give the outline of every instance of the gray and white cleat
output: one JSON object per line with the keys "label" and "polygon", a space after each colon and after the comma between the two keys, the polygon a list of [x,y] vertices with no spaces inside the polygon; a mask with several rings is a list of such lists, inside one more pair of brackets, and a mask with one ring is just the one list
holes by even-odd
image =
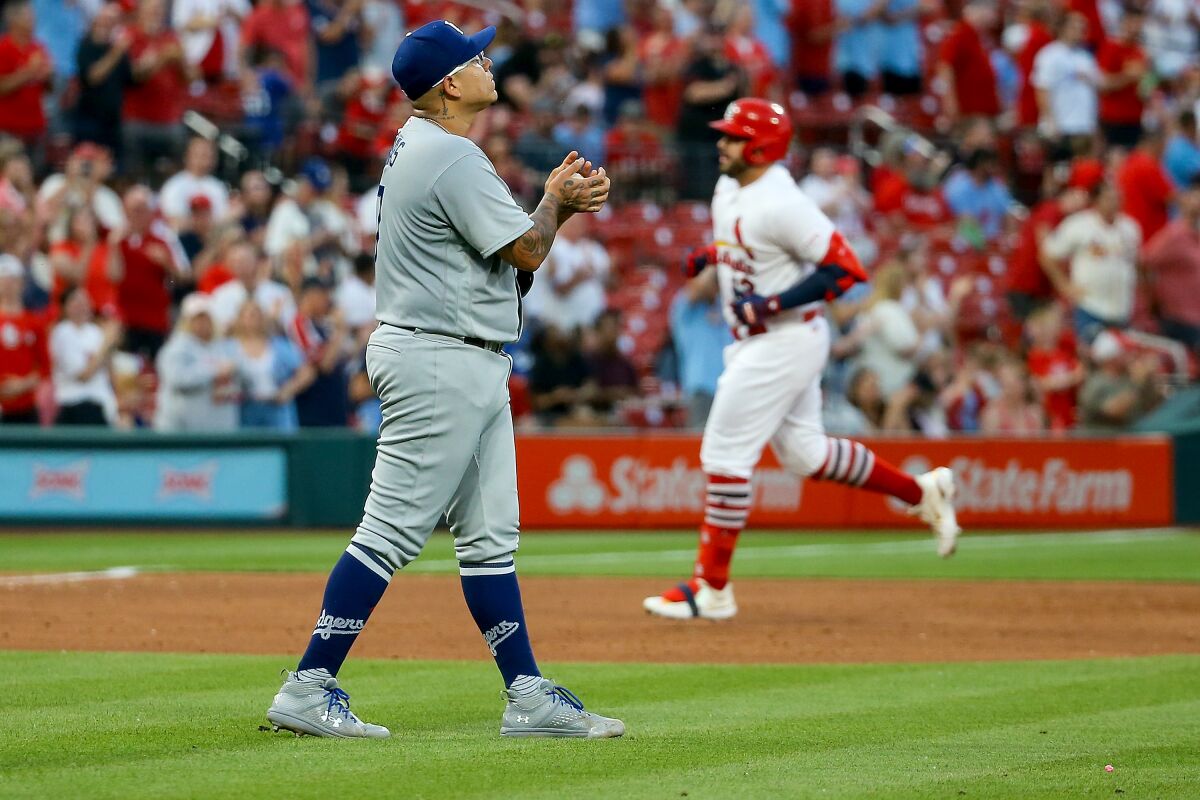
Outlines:
{"label": "gray and white cleat", "polygon": [[601,716],[585,710],[581,701],[567,689],[542,678],[531,693],[518,696],[510,689],[501,693],[507,701],[500,729],[501,736],[520,737],[550,737],[595,739],[619,737],[625,733],[625,724],[620,720]]}
{"label": "gray and white cleat", "polygon": [[313,670],[314,678],[301,678],[294,672],[289,672],[266,715],[274,731],[289,730],[298,735],[344,738],[388,738],[391,732],[385,727],[361,721],[350,709],[350,696],[338,686],[337,680],[325,670]]}

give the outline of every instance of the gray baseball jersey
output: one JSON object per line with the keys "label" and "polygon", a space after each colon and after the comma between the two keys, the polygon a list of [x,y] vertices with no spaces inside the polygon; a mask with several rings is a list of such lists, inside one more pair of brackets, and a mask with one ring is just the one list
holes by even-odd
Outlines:
{"label": "gray baseball jersey", "polygon": [[431,121],[412,117],[400,131],[381,178],[377,251],[377,314],[382,323],[371,336],[366,355],[368,375],[381,402],[383,415],[370,493],[354,541],[378,554],[395,570],[417,558],[443,513],[448,518],[460,562],[485,563],[508,557],[518,547],[519,529],[514,441],[508,390],[511,361],[506,354],[463,342],[462,336],[496,342],[516,340],[519,330],[519,295],[513,268],[501,261],[495,252],[533,226],[481,150],[466,138],[449,134]]}
{"label": "gray baseball jersey", "polygon": [[379,189],[379,229],[376,262],[378,319],[389,324],[501,342],[516,341],[519,331],[519,297],[513,270],[495,252],[527,231],[533,225],[481,149],[466,137],[452,135],[433,122],[414,116],[400,129],[384,170]]}

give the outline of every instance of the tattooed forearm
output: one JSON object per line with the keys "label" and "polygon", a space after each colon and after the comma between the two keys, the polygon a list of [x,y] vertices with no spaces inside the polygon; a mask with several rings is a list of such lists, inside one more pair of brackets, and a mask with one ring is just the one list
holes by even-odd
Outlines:
{"label": "tattooed forearm", "polygon": [[530,217],[533,222],[533,227],[521,236],[500,250],[500,254],[503,259],[519,269],[536,270],[546,258],[564,215],[569,216],[569,212],[562,208],[559,198],[550,194],[546,194]]}

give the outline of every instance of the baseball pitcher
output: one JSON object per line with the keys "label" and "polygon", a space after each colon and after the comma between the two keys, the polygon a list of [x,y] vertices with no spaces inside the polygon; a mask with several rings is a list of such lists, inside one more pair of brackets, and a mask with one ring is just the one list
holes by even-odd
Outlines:
{"label": "baseball pitcher", "polygon": [[476,115],[498,99],[489,59],[482,53],[496,34],[492,26],[469,37],[447,21],[434,21],[407,35],[393,60],[393,77],[414,103],[414,116],[398,131],[378,188],[377,297],[378,327],[369,341],[366,357],[369,377],[383,405],[377,457],[362,523],[330,575],[315,630],[295,672],[290,672],[266,715],[276,730],[331,737],[388,737],[388,729],[359,720],[335,676],[395,572],[417,558],[443,513],[450,521],[465,600],[503,677],[507,702],[501,722],[501,735],[595,738],[622,736],[623,722],[587,712],[575,695],[541,676],[532,651],[514,565],[519,526],[513,426],[507,386],[512,364],[501,345],[519,338],[521,297],[548,251],[559,227],[574,213],[599,211],[608,197],[609,179],[573,152],[549,175],[541,202],[531,215],[520,208],[486,156],[466,135]]}
{"label": "baseball pitcher", "polygon": [[718,142],[720,177],[712,201],[714,243],[689,255],[685,269],[693,277],[705,268],[716,268],[726,316],[736,339],[724,352],[725,365],[703,435],[700,458],[707,477],[705,513],[693,578],[660,595],[644,599],[644,608],[652,614],[675,619],[728,619],[738,612],[729,578],[731,559],[751,506],[751,477],[765,445],[770,444],[785,468],[812,479],[836,481],[897,497],[933,529],[942,557],[953,554],[959,532],[953,505],[954,483],[951,470],[940,467],[913,479],[856,441],[826,437],[822,424],[820,379],[828,358],[830,338],[823,305],[867,277],[848,243],[778,162],[786,156],[793,130],[783,107],[758,98],[742,98],[729,106],[722,120],[710,124],[724,135]]}

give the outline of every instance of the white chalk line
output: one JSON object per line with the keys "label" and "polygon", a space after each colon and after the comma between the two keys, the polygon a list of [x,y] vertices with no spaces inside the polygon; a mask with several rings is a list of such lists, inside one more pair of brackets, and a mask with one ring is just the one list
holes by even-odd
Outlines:
{"label": "white chalk line", "polygon": [[121,566],[102,570],[92,571],[80,571],[56,573],[45,573],[24,575],[0,576],[0,587],[12,587],[68,583],[75,583],[102,580],[122,580],[132,578],[141,572],[140,568],[133,566]]}
{"label": "white chalk line", "polygon": [[[972,537],[965,535],[959,542],[960,551],[1003,550],[1017,548],[1035,549],[1042,545],[1084,540],[1091,544],[1124,543],[1175,538],[1192,535],[1178,529],[1162,528],[1158,529],[1120,529],[1100,532],[991,535]],[[853,542],[741,547],[737,554],[738,561],[790,558],[817,558],[868,553],[883,554],[905,554],[936,550],[933,537],[925,538],[859,543]],[[632,560],[662,562],[689,558],[695,555],[695,546],[686,549],[652,550],[574,554],[516,555],[517,564],[527,567],[552,567],[563,563],[597,565],[628,562]],[[444,571],[457,569],[458,563],[453,560],[418,560],[407,567],[406,571]]]}

